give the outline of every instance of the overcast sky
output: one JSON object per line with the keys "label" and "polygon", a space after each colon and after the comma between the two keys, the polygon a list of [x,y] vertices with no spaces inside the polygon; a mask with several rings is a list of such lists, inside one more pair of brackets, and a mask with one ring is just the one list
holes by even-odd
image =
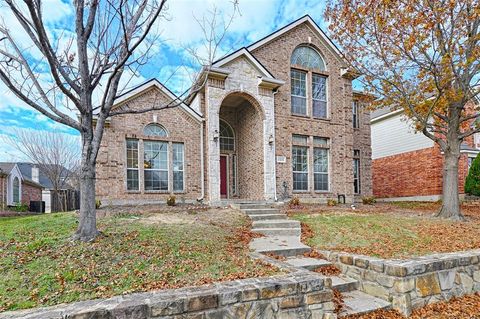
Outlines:
{"label": "overcast sky", "polygon": [[[161,33],[161,40],[154,49],[154,55],[152,60],[140,70],[139,75],[126,84],[126,89],[151,78],[157,78],[173,91],[177,93],[187,89],[190,82],[189,73],[196,67],[189,62],[189,58],[186,54],[185,47],[197,47],[202,36],[195,18],[202,19],[214,6],[227,17],[232,13],[232,6],[229,0],[169,0],[168,5],[168,12],[167,17],[159,21],[156,31]],[[323,20],[324,1],[278,0],[239,0],[239,12],[230,28],[217,57],[248,45],[306,14],[310,15],[324,31],[328,31]],[[27,128],[25,129],[55,131],[62,134],[78,135],[77,131],[58,123],[54,122],[20,102],[2,85],[0,85],[1,98],[0,103],[0,161],[17,161],[22,159],[20,154],[2,141],[2,137],[13,134],[14,128]],[[67,29],[71,26],[72,16],[72,7],[68,2],[60,0],[43,0],[44,16],[48,21],[48,27],[57,30]],[[8,20],[8,14],[5,8],[0,8],[0,18]]]}

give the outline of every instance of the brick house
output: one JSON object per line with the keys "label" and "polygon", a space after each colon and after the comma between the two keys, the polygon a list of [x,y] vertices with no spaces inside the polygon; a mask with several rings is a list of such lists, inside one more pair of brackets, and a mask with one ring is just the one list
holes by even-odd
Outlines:
{"label": "brick house", "polygon": [[29,205],[31,201],[42,201],[42,186],[34,181],[23,176],[17,164],[18,163],[8,163],[2,162],[0,165],[0,210],[4,210],[8,206],[14,206],[18,204],[22,204]]}
{"label": "brick house", "polygon": [[[442,191],[443,167],[443,156],[438,145],[421,133],[417,133],[413,127],[411,121],[407,120],[402,110],[393,110],[383,109],[372,112],[371,120],[373,193],[375,197],[393,200],[412,200],[435,201],[441,199]],[[459,193],[464,195],[464,185],[471,163],[480,151],[480,133],[468,138],[461,146],[461,156],[459,162]],[[475,102],[471,102],[470,108],[474,109]]]}
{"label": "brick house", "polygon": [[[218,203],[233,200],[260,200],[265,201],[284,200],[292,196],[298,196],[304,201],[324,202],[328,199],[345,198],[347,203],[372,192],[371,177],[370,116],[361,99],[363,95],[352,90],[353,73],[348,70],[339,50],[309,16],[305,16],[254,43],[216,61],[209,72],[202,72],[207,85],[187,104],[145,113],[116,116],[108,120],[97,162],[97,196],[106,204],[146,203],[164,201],[171,194],[175,194],[178,200]],[[117,97],[114,107],[135,108],[172,103],[178,98],[157,80],[151,80]]]}

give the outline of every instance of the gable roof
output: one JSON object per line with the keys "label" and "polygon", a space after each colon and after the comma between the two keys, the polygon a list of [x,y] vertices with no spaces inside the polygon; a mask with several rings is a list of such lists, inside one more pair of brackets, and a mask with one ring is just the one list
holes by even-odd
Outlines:
{"label": "gable roof", "polygon": [[[23,162],[19,162],[17,165],[23,177],[28,180],[32,182],[34,182],[32,178],[32,168],[36,165],[32,163]],[[53,184],[42,169],[41,165],[39,168],[39,180],[38,184],[47,189],[54,189]],[[62,185],[60,185],[60,189],[70,189],[73,187],[66,182],[67,175],[63,175],[65,176],[62,176]],[[64,168],[65,172],[68,169]],[[50,164],[53,165],[55,164]]]}
{"label": "gable roof", "polygon": [[[146,90],[154,87],[158,89],[163,93],[173,100],[178,100],[180,103],[180,99],[171,91],[165,86],[157,80],[158,79],[153,78],[119,95],[115,98],[114,105],[115,106],[139,95]],[[202,116],[185,103],[181,102],[178,106],[185,111],[196,120],[200,121],[204,120]]]}
{"label": "gable roof", "polygon": [[316,32],[318,36],[324,40],[329,48],[343,61],[345,61],[344,56],[336,45],[316,23],[308,14],[304,16],[277,30],[261,39],[255,42],[247,47],[248,50],[252,51],[268,43],[278,37],[300,25],[306,22]]}
{"label": "gable roof", "polygon": [[11,172],[15,165],[15,163],[4,162],[0,162],[0,173],[3,173],[7,175]]}
{"label": "gable roof", "polygon": [[19,174],[21,178],[22,182],[25,182],[36,187],[43,188],[44,186],[39,183],[36,182],[31,179],[31,174],[30,172],[30,177],[23,174],[25,173],[19,168],[22,163],[8,162],[0,162],[0,175],[10,175],[15,169],[17,172],[17,174]]}
{"label": "gable roof", "polygon": [[222,58],[221,58],[213,63],[212,66],[217,68],[221,67],[230,62],[241,56],[245,56],[248,61],[264,76],[271,78],[275,78],[261,63],[258,59],[255,58],[247,48],[243,47],[242,48],[227,55]]}

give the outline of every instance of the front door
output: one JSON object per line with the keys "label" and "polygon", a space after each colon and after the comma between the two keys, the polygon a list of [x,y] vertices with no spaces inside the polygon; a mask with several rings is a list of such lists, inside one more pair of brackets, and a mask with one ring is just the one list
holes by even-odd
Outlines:
{"label": "front door", "polygon": [[222,198],[227,198],[228,194],[228,190],[227,173],[227,156],[220,156],[220,193]]}

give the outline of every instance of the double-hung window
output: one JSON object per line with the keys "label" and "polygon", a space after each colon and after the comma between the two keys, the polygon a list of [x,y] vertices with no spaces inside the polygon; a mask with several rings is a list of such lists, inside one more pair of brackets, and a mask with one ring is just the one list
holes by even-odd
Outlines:
{"label": "double-hung window", "polygon": [[184,189],[184,143],[172,143],[173,149],[173,191],[176,192],[183,191]]}
{"label": "double-hung window", "polygon": [[139,178],[138,155],[138,140],[132,139],[127,139],[126,143],[127,155],[126,153],[127,165],[127,190],[132,191],[139,191]]}
{"label": "double-hung window", "polygon": [[359,114],[359,106],[358,101],[353,101],[352,105],[353,121],[353,128],[358,128],[360,127]]}
{"label": "double-hung window", "polygon": [[353,166],[354,188],[354,192],[355,194],[359,194],[361,193],[360,174],[360,150],[354,150]]}
{"label": "double-hung window", "polygon": [[316,74],[312,74],[312,109],[313,117],[320,118],[327,118],[327,77],[322,75]]}
{"label": "double-hung window", "polygon": [[317,51],[313,47],[306,45],[301,45],[294,50],[291,57],[291,69],[290,73],[291,81],[291,110],[292,114],[305,116],[309,115],[315,118],[328,118],[327,95],[327,76],[320,74],[326,70],[324,60]]}
{"label": "double-hung window", "polygon": [[317,137],[313,137],[314,145],[313,152],[314,174],[314,191],[329,191],[329,158],[328,139]]}
{"label": "double-hung window", "polygon": [[168,191],[168,143],[159,141],[144,141],[144,183],[146,191]]}
{"label": "double-hung window", "polygon": [[293,114],[303,115],[307,115],[307,100],[306,83],[307,73],[299,70],[291,69],[291,110]]}

